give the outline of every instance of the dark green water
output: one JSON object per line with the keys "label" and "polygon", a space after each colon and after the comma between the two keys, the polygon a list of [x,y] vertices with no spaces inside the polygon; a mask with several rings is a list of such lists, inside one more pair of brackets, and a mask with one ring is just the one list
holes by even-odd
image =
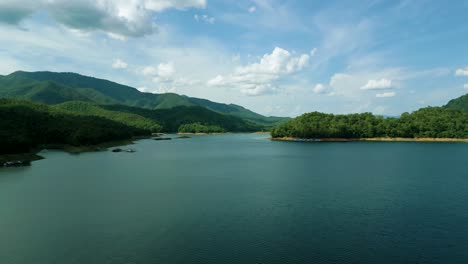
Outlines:
{"label": "dark green water", "polygon": [[165,141],[141,140],[134,147],[137,153],[118,153],[106,152],[71,155],[60,152],[44,152],[45,160],[34,162],[32,168],[0,169],[0,264],[96,264],[247,263],[370,263],[468,263],[468,145],[455,143],[308,143],[270,142],[260,135],[220,135]]}

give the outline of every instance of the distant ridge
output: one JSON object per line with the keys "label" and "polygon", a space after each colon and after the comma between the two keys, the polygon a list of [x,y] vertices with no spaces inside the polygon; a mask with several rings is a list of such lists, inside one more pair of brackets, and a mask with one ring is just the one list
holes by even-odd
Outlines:
{"label": "distant ridge", "polygon": [[461,111],[468,112],[468,94],[466,94],[458,98],[450,100],[444,107],[447,108],[455,110],[459,110]]}
{"label": "distant ridge", "polygon": [[273,125],[289,119],[280,117],[267,117],[259,114],[237,105],[233,104],[224,104],[211,101],[206,99],[196,98],[180,95],[174,93],[156,94],[139,92],[136,88],[116,83],[111,81],[69,72],[62,73],[45,71],[33,72],[18,71],[6,76],[0,76],[0,97],[22,99],[53,105],[71,101],[81,101],[102,104],[121,104],[134,107],[138,107],[150,109],[166,109],[181,106],[200,106],[216,112],[231,115],[257,123],[265,125]]}

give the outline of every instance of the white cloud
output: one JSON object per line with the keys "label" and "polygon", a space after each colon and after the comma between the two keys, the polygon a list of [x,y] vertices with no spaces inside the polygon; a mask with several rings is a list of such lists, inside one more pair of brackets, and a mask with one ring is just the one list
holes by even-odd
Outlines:
{"label": "white cloud", "polygon": [[[109,32],[108,31],[107,36],[113,39],[119,40],[122,41],[127,41],[128,39],[128,37],[121,35]],[[78,32],[82,32],[80,31],[78,30]]]}
{"label": "white cloud", "polygon": [[302,70],[308,64],[310,57],[308,54],[303,54],[294,58],[289,51],[276,47],[271,54],[266,54],[261,58],[259,62],[237,67],[232,74],[226,75],[225,76],[219,75],[207,82],[207,85],[212,86],[226,86],[239,88],[244,95],[257,95],[266,94],[277,90],[275,83],[280,78]]}
{"label": "white cloud", "polygon": [[166,63],[161,63],[157,66],[156,67],[150,66],[145,67],[142,71],[143,75],[148,76],[155,78],[158,78],[158,80],[168,80],[172,78],[175,72],[175,68],[173,62],[168,62]]}
{"label": "white cloud", "polygon": [[247,86],[241,89],[241,93],[248,96],[256,96],[268,94],[273,93],[278,89],[276,87],[270,84],[258,84],[260,85],[248,86]]}
{"label": "white cloud", "polygon": [[393,97],[397,94],[394,92],[387,92],[383,93],[379,93],[375,95],[377,96],[375,97],[380,98]]}
{"label": "white cloud", "polygon": [[310,52],[310,54],[312,57],[315,56],[318,50],[317,48],[313,48]]}
{"label": "white cloud", "polygon": [[157,67],[150,66],[146,66],[148,67],[143,68],[142,73],[143,75],[148,76],[153,76],[158,74],[158,70]]}
{"label": "white cloud", "polygon": [[175,9],[182,10],[193,7],[196,8],[204,8],[206,5],[206,0],[100,0],[38,0],[34,1],[18,0],[2,0],[0,3],[0,22],[12,24],[18,24],[26,18],[37,12],[45,10],[51,17],[61,24],[70,28],[87,31],[101,30],[105,32],[114,34],[113,36],[123,36],[138,37],[153,33],[157,27],[153,22],[154,14],[169,9]]}
{"label": "white cloud", "polygon": [[335,73],[330,79],[330,86],[336,87],[335,86],[344,80],[349,79],[352,77],[351,75],[343,73]]}
{"label": "white cloud", "polygon": [[464,89],[468,89],[468,84],[464,84]]}
{"label": "white cloud", "polygon": [[456,70],[455,75],[458,76],[468,76],[468,67],[464,67],[466,68],[461,68]]}
{"label": "white cloud", "polygon": [[222,86],[226,84],[225,79],[223,76],[219,75],[214,78],[208,81],[207,84],[209,86]]}
{"label": "white cloud", "polygon": [[319,94],[321,94],[325,92],[326,90],[326,89],[325,85],[318,83],[320,84],[315,85],[314,90],[313,88],[314,93]]}
{"label": "white cloud", "polygon": [[388,89],[393,88],[392,85],[392,81],[384,78],[383,78],[379,80],[369,80],[365,86],[361,87],[362,90],[373,90],[384,89]]}
{"label": "white cloud", "polygon": [[143,87],[138,87],[137,90],[139,90],[141,92],[147,93],[152,92],[145,86],[141,86]]}
{"label": "white cloud", "polygon": [[251,13],[257,12],[256,11],[256,6],[252,6],[248,8],[248,12]]}
{"label": "white cloud", "polygon": [[116,59],[112,65],[112,68],[117,69],[126,69],[128,66],[128,64],[123,61],[119,59],[117,59],[117,61]]}
{"label": "white cloud", "polygon": [[169,63],[162,63],[158,65],[158,75],[163,78],[171,78],[175,72],[175,70],[174,66],[172,62],[167,62]]}
{"label": "white cloud", "polygon": [[[365,98],[371,100],[372,93],[363,93],[363,91],[370,90],[377,90],[394,89],[401,86],[401,81],[405,79],[401,77],[404,72],[401,68],[387,68],[376,71],[354,71],[343,73],[336,73],[330,78],[329,85],[330,89],[338,96],[345,98],[349,101],[357,104]],[[378,78],[381,76],[387,76],[383,79]],[[392,82],[389,88],[389,82]]]}
{"label": "white cloud", "polygon": [[[181,10],[193,7],[200,8],[205,8],[208,1],[204,0],[143,0],[144,6],[149,9],[152,10],[159,12],[164,10],[173,8]],[[125,0],[123,1],[127,1],[129,0]]]}
{"label": "white cloud", "polygon": [[204,22],[210,24],[214,24],[216,20],[214,17],[210,17],[207,15],[200,15],[196,14],[195,13],[194,18],[197,22]]}
{"label": "white cloud", "polygon": [[265,54],[261,59],[259,63],[255,63],[251,64],[241,67],[237,68],[236,72],[240,75],[251,74],[260,74],[271,75],[275,77],[282,74],[288,74],[297,71],[302,70],[307,64],[309,60],[310,56],[307,54],[303,54],[298,57],[292,57],[291,53],[288,51],[278,47],[276,47],[271,54]]}

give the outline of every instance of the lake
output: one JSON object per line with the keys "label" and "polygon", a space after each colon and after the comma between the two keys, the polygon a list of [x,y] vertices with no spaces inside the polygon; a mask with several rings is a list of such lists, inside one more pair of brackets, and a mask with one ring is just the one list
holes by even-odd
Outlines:
{"label": "lake", "polygon": [[255,263],[373,263],[468,263],[468,143],[411,143],[381,142],[316,143],[270,142],[266,135],[250,134],[227,135],[199,136],[168,141],[140,140],[131,146],[137,153],[94,152],[74,155],[56,151],[43,151],[44,160],[33,162],[31,167],[0,169],[0,264],[88,264]]}

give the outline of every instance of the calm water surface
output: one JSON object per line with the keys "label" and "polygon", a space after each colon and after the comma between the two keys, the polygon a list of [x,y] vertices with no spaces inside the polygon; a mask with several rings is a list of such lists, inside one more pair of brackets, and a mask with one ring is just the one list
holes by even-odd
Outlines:
{"label": "calm water surface", "polygon": [[75,155],[51,151],[42,152],[47,159],[35,162],[30,168],[0,169],[0,264],[85,264],[260,263],[393,263],[468,263],[468,143],[311,143],[269,142],[264,135],[240,135],[201,136],[169,141],[140,140],[133,147],[137,153],[120,153],[104,152]]}

